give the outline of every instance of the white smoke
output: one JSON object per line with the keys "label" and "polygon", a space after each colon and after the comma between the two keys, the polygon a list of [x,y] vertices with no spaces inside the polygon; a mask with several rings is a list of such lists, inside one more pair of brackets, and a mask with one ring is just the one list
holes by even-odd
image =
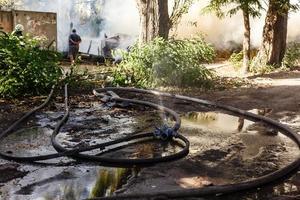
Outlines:
{"label": "white smoke", "polygon": [[[80,46],[80,52],[87,52],[91,44],[90,53],[98,54],[98,49],[102,47],[101,43],[104,38],[104,32],[110,37],[120,34],[125,34],[133,36],[138,36],[139,16],[134,0],[57,0],[20,0],[17,9],[23,10],[45,12],[52,12],[57,13],[57,20],[58,50],[63,51],[68,51],[68,37],[72,28],[76,29],[78,33],[82,38],[82,42]],[[95,3],[95,7],[92,7],[94,1]]]}
{"label": "white smoke", "polygon": [[288,41],[295,41],[299,42],[300,40],[300,31],[298,26],[299,26],[300,19],[300,15],[298,11],[298,13],[293,12],[289,14],[288,27]]}
{"label": "white smoke", "polygon": [[[242,44],[244,27],[243,22],[243,17],[241,12],[231,17],[226,17],[222,19],[217,18],[213,13],[204,15],[201,11],[208,4],[208,0],[206,0],[195,4],[192,6],[188,14],[184,16],[180,25],[178,29],[178,37],[189,37],[198,33],[203,33],[208,41],[212,43],[219,48],[229,48],[234,43]],[[255,18],[250,20],[251,28],[251,45],[255,47],[259,47],[261,45],[263,28],[265,21],[266,11],[262,11],[260,18]],[[298,26],[300,20],[300,16],[299,12],[292,12],[289,14],[288,29],[288,41],[300,41],[300,30]],[[298,3],[298,0],[292,0],[291,3]],[[268,5],[263,4],[266,10]]]}
{"label": "white smoke", "polygon": [[139,15],[135,0],[110,0],[105,2],[105,9],[103,13],[103,15],[106,20],[106,26],[104,31],[107,31],[107,34],[111,35],[120,34],[118,33],[126,34],[134,36],[137,36],[139,31]]}
{"label": "white smoke", "polygon": [[[203,14],[202,9],[208,5],[208,1],[202,1],[201,3],[197,3],[192,6],[188,14],[184,16],[178,28],[178,37],[189,37],[199,33],[204,34],[205,38],[219,48],[227,48],[234,43],[241,44],[243,40],[243,34],[244,30],[243,19],[242,13],[238,13],[231,17],[225,17],[220,19],[213,13],[209,13]],[[263,24],[264,24],[264,14],[259,18],[251,19],[251,37],[253,46],[259,46],[261,41]]]}
{"label": "white smoke", "polygon": [[[106,33],[108,37],[119,35],[131,35],[130,39],[125,42],[123,46],[127,46],[137,38],[139,30],[139,14],[137,9],[135,0],[19,0],[22,2],[18,9],[37,11],[53,12],[57,13],[58,35],[58,49],[61,51],[66,51],[68,47],[68,36],[72,27],[77,29],[83,40],[80,51],[87,52],[92,40],[92,45],[90,53],[97,54]],[[208,41],[220,48],[227,48],[234,43],[242,44],[243,36],[243,21],[241,13],[229,18],[219,19],[213,14],[202,15],[201,11],[207,4],[209,0],[203,0],[199,3],[195,3],[188,14],[183,17],[182,21],[177,30],[177,36],[181,38],[184,37],[189,37],[198,33],[203,33]],[[265,17],[265,13],[259,18],[251,19],[251,38],[252,46],[259,46],[262,38],[262,33]],[[289,41],[300,40],[300,29],[297,28],[300,17],[299,13],[291,13],[289,18],[288,33],[288,37]],[[170,5],[172,5],[172,0],[170,0]]]}

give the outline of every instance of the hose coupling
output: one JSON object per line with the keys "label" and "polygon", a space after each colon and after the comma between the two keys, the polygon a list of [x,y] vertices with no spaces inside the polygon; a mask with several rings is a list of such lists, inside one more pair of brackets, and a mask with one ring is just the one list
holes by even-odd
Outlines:
{"label": "hose coupling", "polygon": [[172,139],[173,137],[177,137],[178,135],[178,133],[172,128],[166,125],[164,125],[160,128],[156,127],[154,132],[154,136],[159,139],[164,140],[164,141]]}

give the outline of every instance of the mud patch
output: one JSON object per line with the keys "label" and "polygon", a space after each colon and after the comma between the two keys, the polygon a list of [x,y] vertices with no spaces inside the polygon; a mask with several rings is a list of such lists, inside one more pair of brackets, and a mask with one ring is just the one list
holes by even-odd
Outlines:
{"label": "mud patch", "polygon": [[[17,178],[21,178],[25,176],[28,172],[24,171],[22,171],[18,170],[18,169],[20,165],[18,164],[2,164],[4,165],[0,165],[0,183],[5,183],[9,181]],[[0,184],[0,188],[2,186],[4,186]]]}
{"label": "mud patch", "polygon": [[[125,193],[138,193],[141,191],[154,192],[166,190],[173,190],[185,188],[191,188],[208,187],[211,185],[219,185],[235,183],[248,180],[268,174],[285,166],[300,156],[299,150],[296,144],[286,137],[278,133],[271,135],[267,133],[270,127],[233,116],[225,113],[213,112],[192,112],[182,116],[182,124],[180,132],[188,138],[191,143],[190,154],[184,159],[175,162],[148,168],[142,170],[135,182]],[[258,114],[258,110],[250,110]]]}
{"label": "mud patch", "polygon": [[1,141],[0,150],[9,154],[11,154],[15,156],[30,156],[41,155],[49,153],[53,153],[56,152],[53,147],[52,147],[50,138],[53,130],[48,128],[36,127],[29,127],[31,128],[27,128],[21,129],[11,134],[5,138]]}

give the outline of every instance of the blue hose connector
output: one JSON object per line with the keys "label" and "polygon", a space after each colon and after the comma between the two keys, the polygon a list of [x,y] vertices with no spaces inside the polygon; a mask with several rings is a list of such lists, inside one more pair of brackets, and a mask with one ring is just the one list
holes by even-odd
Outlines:
{"label": "blue hose connector", "polygon": [[174,138],[172,137],[177,137],[178,133],[172,128],[166,125],[164,125],[160,128],[156,127],[156,130],[154,132],[154,136],[159,139],[164,140],[168,140]]}

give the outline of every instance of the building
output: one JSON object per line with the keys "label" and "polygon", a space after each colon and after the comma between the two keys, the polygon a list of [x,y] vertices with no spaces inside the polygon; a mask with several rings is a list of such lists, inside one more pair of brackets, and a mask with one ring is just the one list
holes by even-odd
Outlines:
{"label": "building", "polygon": [[44,12],[25,11],[21,10],[13,10],[11,11],[0,11],[0,29],[6,32],[12,32],[17,24],[20,24],[24,26],[24,33],[27,33],[33,36],[42,37],[46,38],[45,46],[53,49],[57,49],[57,17],[56,13]]}

